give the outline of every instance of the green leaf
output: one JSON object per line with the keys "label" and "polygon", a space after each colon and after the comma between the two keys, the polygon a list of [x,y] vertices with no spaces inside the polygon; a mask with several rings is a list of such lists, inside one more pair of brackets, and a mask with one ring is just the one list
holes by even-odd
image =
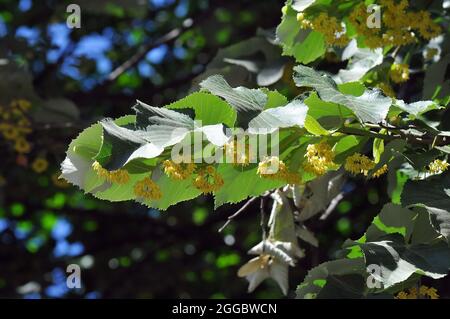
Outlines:
{"label": "green leaf", "polygon": [[285,128],[297,126],[301,128],[304,124],[306,115],[308,108],[304,103],[298,100],[294,100],[285,106],[272,108],[265,110],[251,120],[248,125],[248,131],[252,134],[259,134],[261,131],[264,134],[269,134],[280,128]]}
{"label": "green leaf", "polygon": [[306,115],[305,121],[304,125],[307,131],[312,134],[318,136],[326,136],[330,134],[330,132],[321,126],[319,122],[315,120],[312,116],[308,115]]}
{"label": "green leaf", "polygon": [[421,244],[411,245],[405,244],[403,235],[397,234],[392,234],[381,238],[379,241],[374,242],[358,243],[364,253],[366,265],[376,265],[380,267],[380,272],[373,273],[374,277],[383,284],[384,289],[406,280],[415,273],[423,274],[434,279],[438,279],[446,276],[450,268],[450,248],[446,242],[440,241],[433,244]]}
{"label": "green leaf", "polygon": [[163,152],[164,148],[153,144],[144,138],[143,132],[139,131],[135,131],[118,125],[112,120],[108,119],[101,122],[103,129],[103,140],[102,145],[98,153],[94,159],[100,163],[105,168],[109,170],[116,170],[124,166],[132,160],[136,158],[153,158],[159,155]]}
{"label": "green leaf", "polygon": [[292,8],[297,11],[301,12],[303,11],[313,4],[317,0],[293,0],[292,3]]}
{"label": "green leaf", "polygon": [[156,146],[162,148],[174,145],[184,139],[188,133],[196,127],[194,120],[188,116],[182,113],[164,108],[159,108],[150,106],[139,101],[133,108],[136,112],[136,127],[137,129],[136,134],[147,141],[152,143]]}
{"label": "green leaf", "polygon": [[366,88],[362,83],[358,82],[346,82],[348,83],[338,84],[338,89],[341,93],[354,96],[360,96],[365,93]]}
{"label": "green leaf", "polygon": [[405,140],[397,139],[399,140],[394,140],[385,145],[384,150],[380,157],[380,159],[375,166],[369,173],[369,178],[375,172],[383,166],[391,162],[397,165],[396,161],[394,159],[402,160],[403,162],[407,160],[403,153],[407,143]]}
{"label": "green leaf", "polygon": [[200,83],[201,88],[207,90],[213,94],[223,98],[238,112],[257,112],[262,111],[267,102],[267,97],[265,93],[258,89],[250,89],[243,87],[232,88],[221,75],[215,75],[208,78]]}
{"label": "green leaf", "polygon": [[281,43],[283,48],[283,55],[292,55],[292,49],[295,40],[298,41],[303,41],[309,33],[309,31],[303,30],[300,29],[300,25],[296,18],[297,13],[289,4],[286,8],[286,12],[283,16],[281,21],[276,30],[276,37],[279,43]]}
{"label": "green leaf", "polygon": [[446,238],[450,241],[450,181],[449,174],[444,174],[439,176],[433,177],[420,181],[415,181],[411,180],[406,183],[401,198],[402,205],[407,206],[413,206],[424,207],[428,212],[430,216],[430,220],[435,229]]}
{"label": "green leaf", "polygon": [[309,115],[316,119],[319,119],[323,117],[338,117],[338,123],[340,123],[339,118],[340,117],[346,118],[354,115],[353,114],[352,111],[347,108],[348,107],[338,105],[338,104],[330,102],[325,102],[319,98],[316,92],[314,92],[303,102],[309,107],[308,111],[308,115]]}
{"label": "green leaf", "polygon": [[194,120],[188,116],[182,113],[178,112],[165,108],[157,107],[153,107],[144,103],[138,100],[137,103],[133,108],[136,113],[136,127],[140,129],[147,129],[151,126],[155,125],[176,128],[194,129]]}
{"label": "green leaf", "polygon": [[347,157],[354,153],[359,152],[364,145],[367,141],[367,137],[357,137],[353,135],[347,135],[339,140],[334,147],[335,157],[334,162],[340,164],[344,163]]}
{"label": "green leaf", "polygon": [[336,82],[340,83],[344,83],[361,80],[366,74],[370,70],[383,62],[383,56],[382,49],[378,48],[374,50],[366,48],[358,48],[356,39],[353,39],[345,49],[342,55],[342,60],[349,60],[349,62],[346,69],[339,70],[338,74],[334,78]]}
{"label": "green leaf", "polygon": [[114,184],[106,183],[98,190],[94,189],[91,191],[94,196],[99,199],[106,200],[113,202],[133,200],[137,197],[134,193],[134,187],[135,183],[150,175],[148,171],[147,173],[133,174],[129,174],[130,177],[128,182],[125,184],[118,184],[114,183]]}
{"label": "green leaf", "polygon": [[257,168],[245,169],[228,164],[219,164],[217,171],[224,178],[224,186],[218,191],[214,193],[215,201],[215,206],[216,208],[226,203],[237,203],[251,196],[258,196],[264,193],[265,191],[274,189],[282,186],[286,184],[284,181],[278,181],[260,177],[257,173]]}
{"label": "green leaf", "polygon": [[363,297],[365,289],[365,283],[363,275],[365,271],[364,259],[360,258],[355,259],[339,259],[323,263],[309,271],[302,284],[299,285],[296,292],[297,298],[302,299],[339,298],[359,298]]}
{"label": "green leaf", "polygon": [[33,118],[36,122],[45,123],[54,123],[69,122],[73,122],[79,120],[80,112],[76,105],[72,101],[62,98],[56,98],[44,101],[40,106],[33,114]]}
{"label": "green leaf", "polygon": [[203,126],[222,123],[230,127],[234,126],[236,119],[236,111],[227,103],[218,97],[206,92],[195,92],[180,100],[165,106],[169,109],[178,109],[193,108],[195,111],[195,121],[201,121]]}
{"label": "green leaf", "polygon": [[439,107],[432,101],[420,101],[412,103],[406,103],[402,100],[396,100],[395,102],[395,106],[408,113],[416,117],[431,110],[438,109]]}
{"label": "green leaf", "polygon": [[[100,150],[102,143],[102,129],[101,124],[97,123],[84,130],[70,144],[64,161],[62,162],[61,167],[62,177],[66,179],[69,182],[88,192],[102,185],[104,181],[98,177],[92,168],[93,158]],[[114,121],[118,125],[125,125],[135,123],[135,116],[124,116]]]}
{"label": "green leaf", "polygon": [[425,74],[423,90],[423,99],[433,99],[438,98],[442,99],[450,95],[450,81],[446,74],[448,67],[450,64],[450,53],[448,53],[440,59],[437,63],[434,63],[427,67]]}
{"label": "green leaf", "polygon": [[405,237],[406,241],[408,241],[414,229],[414,219],[417,214],[410,210],[388,202],[383,208],[379,214],[374,219],[372,223],[367,230],[366,235],[366,241],[377,241],[385,235],[397,233]]}
{"label": "green leaf", "polygon": [[315,31],[311,31],[308,35],[304,41],[295,44],[292,50],[293,56],[295,57],[296,61],[300,63],[307,64],[314,61],[323,55],[326,51],[326,47],[325,38],[323,34]]}
{"label": "green leaf", "polygon": [[281,55],[281,48],[273,43],[264,31],[258,31],[256,36],[239,42],[218,50],[216,55],[207,66],[206,71],[194,79],[194,87],[197,88],[197,83],[211,75],[218,74],[225,76],[229,83],[233,85],[245,84],[249,83],[249,78],[254,79],[256,73],[256,84],[259,86],[266,86],[271,85],[281,79],[285,66],[285,59]]}
{"label": "green leaf", "polygon": [[281,23],[277,26],[276,33],[277,41],[282,44],[283,51],[283,55],[295,56],[297,62],[306,64],[311,62],[322,56],[326,51],[326,47],[324,35],[318,32],[299,28],[300,24],[297,20],[297,13],[292,6],[287,5],[285,14],[283,15]]}
{"label": "green leaf", "polygon": [[428,212],[425,208],[421,208],[417,207],[412,210],[417,213],[417,215],[414,221],[414,230],[410,240],[412,244],[424,244],[431,243],[437,240],[441,236],[436,230],[433,226],[430,220],[430,216]]}
{"label": "green leaf", "polygon": [[264,109],[268,109],[281,106],[288,104],[288,100],[284,95],[279,92],[275,90],[274,91],[268,90],[264,90],[267,96],[267,102],[264,108]]}
{"label": "green leaf", "polygon": [[350,95],[346,95],[340,92],[339,91],[335,82],[328,76],[321,74],[309,67],[299,65],[294,68],[295,73],[294,80],[297,86],[305,86],[314,88],[321,99],[328,102],[332,102],[344,105],[353,111],[358,118],[363,122],[367,122],[378,123],[384,120],[392,103],[391,99],[382,95],[379,90],[366,90],[363,95],[357,97]]}
{"label": "green leaf", "polygon": [[193,178],[192,176],[185,180],[175,181],[171,179],[161,171],[157,170],[158,171],[153,172],[152,178],[159,187],[163,195],[160,200],[154,201],[146,201],[144,202],[147,206],[163,210],[165,210],[169,207],[178,203],[198,197],[202,193],[193,186]]}

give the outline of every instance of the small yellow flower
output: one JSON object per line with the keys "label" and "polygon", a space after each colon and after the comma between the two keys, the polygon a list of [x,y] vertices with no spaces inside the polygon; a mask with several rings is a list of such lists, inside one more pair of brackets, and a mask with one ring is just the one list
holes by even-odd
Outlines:
{"label": "small yellow flower", "polygon": [[377,85],[378,88],[387,96],[394,98],[396,97],[396,94],[392,87],[387,83],[382,82]]}
{"label": "small yellow flower", "polygon": [[425,53],[425,59],[428,60],[432,60],[439,52],[440,51],[436,48],[428,48]]}
{"label": "small yellow flower", "polygon": [[409,78],[409,66],[406,64],[394,64],[396,63],[392,64],[389,72],[390,78],[391,78],[393,82],[398,83],[406,82]]}
{"label": "small yellow flower", "polygon": [[431,299],[439,299],[439,296],[436,289],[432,287],[428,287],[423,285],[419,288],[419,294],[422,296],[427,296]]}
{"label": "small yellow flower", "polygon": [[307,158],[307,162],[304,165],[304,170],[307,172],[312,173],[318,176],[324,175],[329,169],[336,165],[333,161],[334,159],[334,153],[330,145],[323,141],[317,144],[311,144],[307,146],[307,150],[305,156]]}
{"label": "small yellow flower", "polygon": [[96,161],[92,164],[93,171],[94,170],[96,172],[99,177],[104,178],[106,179],[108,175],[108,171],[102,167],[100,163]]}
{"label": "small yellow flower", "polygon": [[163,161],[164,171],[168,177],[169,176],[171,179],[178,180],[184,180],[188,178],[194,171],[196,167],[197,166],[193,163],[179,163],[179,164],[169,160]]}
{"label": "small yellow flower", "polygon": [[258,166],[257,173],[262,177],[270,178],[277,177],[277,175],[281,172],[286,170],[286,166],[285,163],[275,156],[271,156],[266,158],[258,164]]}
{"label": "small yellow flower", "polygon": [[5,139],[9,140],[13,140],[17,139],[20,135],[20,133],[16,126],[6,124],[2,126],[2,133]]}
{"label": "small yellow flower", "polygon": [[123,169],[118,169],[120,170],[110,171],[108,176],[107,179],[109,182],[118,184],[122,185],[128,183],[129,179],[129,175],[127,171]]}
{"label": "small yellow flower", "polygon": [[11,112],[9,110],[5,109],[1,109],[0,116],[3,120],[7,121],[11,119]]}
{"label": "small yellow flower", "polygon": [[429,40],[438,36],[442,31],[441,27],[437,24],[433,22],[429,11],[419,11],[411,16],[411,23],[414,27],[414,28],[418,30],[423,38]]}
{"label": "small yellow flower", "polygon": [[113,171],[109,171],[105,169],[101,166],[101,164],[96,161],[92,164],[92,169],[96,172],[99,177],[107,180],[108,182],[113,183],[120,184],[124,184],[128,183],[129,179],[129,175],[127,171],[122,169],[117,170]]}
{"label": "small yellow flower", "polygon": [[17,122],[18,126],[23,127],[28,127],[32,124],[31,123],[27,118],[24,117],[22,118]]}
{"label": "small yellow flower", "polygon": [[441,27],[432,20],[429,12],[425,11],[417,11],[419,12],[408,11],[409,3],[405,0],[399,2],[394,0],[381,0],[380,4],[382,7],[382,28],[374,28],[367,25],[367,20],[371,12],[367,8],[365,4],[358,5],[349,15],[349,21],[355,28],[359,36],[363,36],[364,43],[370,48],[374,48],[386,46],[401,46],[413,44],[419,41],[419,35],[423,38],[428,40],[437,36],[442,32]]}
{"label": "small yellow flower", "polygon": [[[341,22],[338,21],[336,17],[330,17],[326,12],[322,12],[310,22],[304,19],[304,16],[299,18],[302,18],[300,21],[302,28],[310,27],[314,30],[323,34],[328,45],[344,46],[347,45],[350,40],[345,34],[344,28]],[[299,17],[297,15],[297,20]]]}
{"label": "small yellow flower", "polygon": [[224,146],[226,158],[227,162],[231,162],[234,166],[245,166],[249,165],[251,157],[250,145],[243,140],[239,140],[233,139],[234,140],[228,143]]}
{"label": "small yellow flower", "polygon": [[372,176],[374,178],[378,178],[387,173],[388,172],[388,168],[387,164],[384,164],[381,168],[374,172]]}
{"label": "small yellow flower", "polygon": [[146,177],[146,178],[142,180],[137,182],[134,187],[134,194],[139,198],[146,200],[157,200],[161,199],[162,195],[162,193],[158,185],[154,182],[148,177]]}
{"label": "small yellow flower", "polygon": [[395,299],[439,299],[439,296],[436,289],[432,287],[428,287],[423,285],[418,289],[415,287],[410,288],[406,291],[402,291],[398,293],[395,297]]}
{"label": "small yellow flower", "polygon": [[53,184],[57,187],[61,188],[65,188],[70,186],[68,182],[64,179],[59,177],[59,174],[57,173],[53,174],[51,175],[53,176],[51,176]]}
{"label": "small yellow flower", "polygon": [[301,178],[299,174],[295,172],[290,172],[287,167],[285,163],[275,156],[266,158],[258,164],[257,174],[264,178],[275,180],[280,180],[284,181],[288,184],[292,185],[301,183]]}
{"label": "small yellow flower", "polygon": [[220,189],[224,185],[224,181],[223,179],[213,166],[207,166],[206,168],[202,169],[197,172],[198,176],[194,180],[193,184],[196,188],[200,190],[205,194],[214,192]]}
{"label": "small yellow flower", "polygon": [[15,141],[14,149],[19,153],[21,153],[21,154],[30,152],[31,148],[31,147],[30,143],[23,138],[20,138]]}
{"label": "small yellow flower", "polygon": [[445,160],[442,161],[442,160],[437,159],[433,161],[433,162],[429,164],[429,172],[433,174],[439,174],[445,171],[449,168],[450,164]]}
{"label": "small yellow flower", "polygon": [[40,174],[47,170],[47,169],[49,165],[48,161],[44,158],[41,157],[37,157],[33,162],[31,166],[33,170],[34,171],[39,174]]}
{"label": "small yellow flower", "polygon": [[356,153],[346,159],[346,162],[344,166],[345,169],[355,175],[362,173],[363,174],[367,176],[369,170],[373,169],[375,165],[375,163],[366,156],[358,153]]}
{"label": "small yellow flower", "polygon": [[17,100],[13,100],[11,103],[11,107],[14,108],[18,108],[22,110],[23,111],[28,111],[31,107],[31,103],[27,100],[23,99],[19,99]]}

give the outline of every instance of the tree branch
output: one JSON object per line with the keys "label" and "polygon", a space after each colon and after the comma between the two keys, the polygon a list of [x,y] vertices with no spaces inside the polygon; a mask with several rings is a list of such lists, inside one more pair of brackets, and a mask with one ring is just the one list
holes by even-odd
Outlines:
{"label": "tree branch", "polygon": [[132,68],[141,61],[150,50],[160,45],[169,43],[175,40],[181,33],[183,31],[188,28],[192,25],[192,20],[188,19],[183,23],[183,27],[174,29],[159,38],[155,41],[149,41],[138,50],[133,56],[111,72],[107,77],[107,81],[111,82],[115,80],[122,74],[128,70]]}
{"label": "tree branch", "polygon": [[254,197],[250,199],[237,211],[237,212],[232,215],[229,216],[227,221],[226,222],[218,231],[219,233],[223,231],[231,222],[232,220],[238,216],[249,207],[252,203],[256,201],[259,197]]}
{"label": "tree branch", "polygon": [[389,128],[397,131],[395,135],[390,135],[382,134],[375,132],[367,130],[351,127],[343,127],[338,130],[338,132],[351,135],[364,136],[375,138],[379,138],[384,140],[391,141],[397,139],[402,139],[406,140],[409,144],[415,144],[425,146],[425,145],[430,146],[441,146],[450,145],[450,138],[442,135],[438,135],[430,137],[424,137],[416,135],[406,133],[396,128]]}

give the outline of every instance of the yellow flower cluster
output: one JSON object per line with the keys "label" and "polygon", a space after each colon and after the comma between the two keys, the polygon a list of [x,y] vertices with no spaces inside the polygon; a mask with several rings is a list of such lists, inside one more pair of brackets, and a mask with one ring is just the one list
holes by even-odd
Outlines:
{"label": "yellow flower cluster", "polygon": [[397,294],[395,298],[396,299],[439,299],[439,296],[436,289],[432,287],[429,287],[422,285],[418,290],[415,286],[407,290],[409,291],[402,291]]}
{"label": "yellow flower cluster", "polygon": [[51,177],[53,183],[56,187],[63,188],[69,187],[69,183],[64,179],[59,177],[60,174],[58,173],[53,173]]}
{"label": "yellow flower cluster", "polygon": [[428,60],[432,60],[437,54],[438,56],[439,50],[436,48],[431,48],[427,49],[427,50],[425,54],[425,59]]}
{"label": "yellow flower cluster", "polygon": [[176,163],[170,160],[166,160],[163,162],[164,170],[165,174],[174,180],[184,180],[188,178],[194,171],[196,167],[197,166],[193,163]]}
{"label": "yellow flower cluster", "polygon": [[258,164],[257,172],[261,177],[270,179],[275,180],[282,180],[291,185],[296,184],[301,184],[301,179],[299,174],[294,172],[290,172],[287,167],[285,163],[275,156],[266,158]]}
{"label": "yellow flower cluster", "polygon": [[380,3],[382,7],[382,28],[372,28],[367,25],[367,19],[371,13],[364,4],[361,4],[352,11],[349,17],[350,23],[354,26],[359,34],[365,36],[365,43],[369,48],[374,48],[391,45],[394,46],[404,46],[418,41],[418,35],[427,40],[431,39],[437,36],[441,33],[441,29],[439,25],[433,22],[429,12],[425,11],[421,11],[415,12],[407,11],[409,4],[407,0],[403,0],[399,2],[395,0],[381,0]]}
{"label": "yellow flower cluster", "polygon": [[250,153],[250,149],[249,144],[242,140],[238,142],[235,138],[234,140],[224,145],[225,154],[227,161],[230,160],[233,165],[238,165],[245,166],[249,165],[251,156]]}
{"label": "yellow flower cluster", "polygon": [[300,22],[301,28],[310,28],[314,30],[323,34],[325,38],[326,43],[330,45],[334,45],[342,47],[348,44],[350,40],[345,34],[345,30],[343,24],[338,21],[336,17],[330,17],[327,13],[323,12],[316,17],[310,20],[306,19],[303,13],[299,13],[297,16],[297,20]]}
{"label": "yellow flower cluster", "polygon": [[258,166],[257,173],[262,177],[273,179],[278,179],[280,172],[286,170],[286,166],[285,163],[275,156],[270,156],[272,157],[267,157],[262,161],[258,164]]}
{"label": "yellow flower cluster", "polygon": [[430,173],[435,174],[439,174],[447,170],[450,166],[450,164],[445,160],[442,161],[442,160],[437,159],[433,161],[433,162],[429,164],[429,169]]}
{"label": "yellow flower cluster", "polygon": [[129,175],[127,171],[122,169],[117,170],[113,171],[109,171],[105,169],[96,161],[92,164],[92,169],[96,172],[99,177],[103,178],[109,182],[112,183],[120,184],[124,184],[128,183],[129,179]]}
{"label": "yellow flower cluster", "polygon": [[409,78],[409,66],[406,64],[398,64],[394,63],[393,65],[392,63],[389,73],[389,75],[393,82],[397,83],[401,83],[406,82]]}
{"label": "yellow flower cluster", "polygon": [[34,171],[39,174],[42,173],[47,170],[48,166],[49,166],[48,162],[45,158],[39,157],[33,161],[33,162],[31,166]]}
{"label": "yellow flower cluster", "polygon": [[161,199],[162,195],[162,193],[158,185],[154,182],[148,177],[146,177],[146,178],[142,180],[137,182],[134,186],[134,194],[139,198],[147,200],[157,200]]}
{"label": "yellow flower cluster", "polygon": [[317,144],[311,144],[307,146],[307,150],[305,156],[308,159],[304,165],[304,170],[307,172],[312,173],[318,176],[324,175],[328,170],[336,165],[333,161],[334,159],[334,153],[330,145],[323,141]]}
{"label": "yellow flower cluster", "polygon": [[205,168],[201,169],[197,172],[198,176],[195,179],[193,183],[195,187],[203,192],[204,194],[211,193],[218,190],[222,187],[224,183],[223,179],[221,175],[217,173],[216,169],[210,165]]}
{"label": "yellow flower cluster", "polygon": [[378,178],[387,173],[388,172],[388,168],[387,164],[384,164],[381,168],[374,172],[372,175],[373,178]]}
{"label": "yellow flower cluster", "polygon": [[387,96],[394,98],[396,97],[396,94],[394,90],[388,83],[382,82],[378,84],[377,83],[377,87]]}
{"label": "yellow flower cluster", "polygon": [[366,156],[359,153],[356,153],[351,156],[347,158],[344,167],[345,169],[355,175],[362,173],[366,176],[367,176],[369,170],[373,169],[375,166],[375,162],[370,159]]}
{"label": "yellow flower cluster", "polygon": [[31,146],[26,137],[32,132],[31,123],[28,119],[26,114],[31,107],[31,103],[29,101],[22,99],[17,100],[13,100],[8,107],[0,106],[0,132],[4,139],[12,142],[17,153],[22,154],[29,153],[31,149]]}

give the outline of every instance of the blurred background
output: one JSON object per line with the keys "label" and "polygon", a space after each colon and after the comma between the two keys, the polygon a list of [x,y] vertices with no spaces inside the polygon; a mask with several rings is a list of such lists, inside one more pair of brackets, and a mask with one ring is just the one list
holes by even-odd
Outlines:
{"label": "blurred background", "polygon": [[[272,44],[270,35],[280,20],[283,1],[240,0],[99,0],[67,1],[45,0],[0,0],[0,297],[5,298],[279,298],[283,296],[274,282],[266,281],[253,294],[246,294],[247,282],[236,275],[237,269],[250,258],[246,252],[261,239],[257,203],[246,211],[220,235],[217,231],[227,218],[243,204],[225,205],[214,211],[212,198],[206,196],[174,206],[165,212],[150,210],[136,203],[111,203],[98,200],[59,180],[59,164],[64,158],[68,143],[84,128],[104,117],[118,117],[130,113],[136,98],[154,106],[162,106],[186,95],[206,74],[223,73],[233,85],[257,86],[262,79],[247,64],[222,62],[224,57],[236,58],[251,54],[263,65],[270,65],[273,71],[264,84],[278,89],[291,98],[299,93],[291,85],[289,67],[293,62],[280,57],[280,49]],[[295,288],[311,267],[331,258],[346,238],[359,238],[387,199],[385,179],[381,179],[375,184],[348,184],[346,196],[334,214],[324,221],[312,220],[308,227],[316,232],[321,247],[305,246],[306,256],[290,271],[291,297]],[[66,266],[73,263],[81,265],[82,289],[68,289],[66,285]],[[81,9],[81,28],[68,28],[66,7],[75,2]],[[260,53],[244,41],[256,35],[266,43]],[[435,287],[445,296],[445,280]]]}

